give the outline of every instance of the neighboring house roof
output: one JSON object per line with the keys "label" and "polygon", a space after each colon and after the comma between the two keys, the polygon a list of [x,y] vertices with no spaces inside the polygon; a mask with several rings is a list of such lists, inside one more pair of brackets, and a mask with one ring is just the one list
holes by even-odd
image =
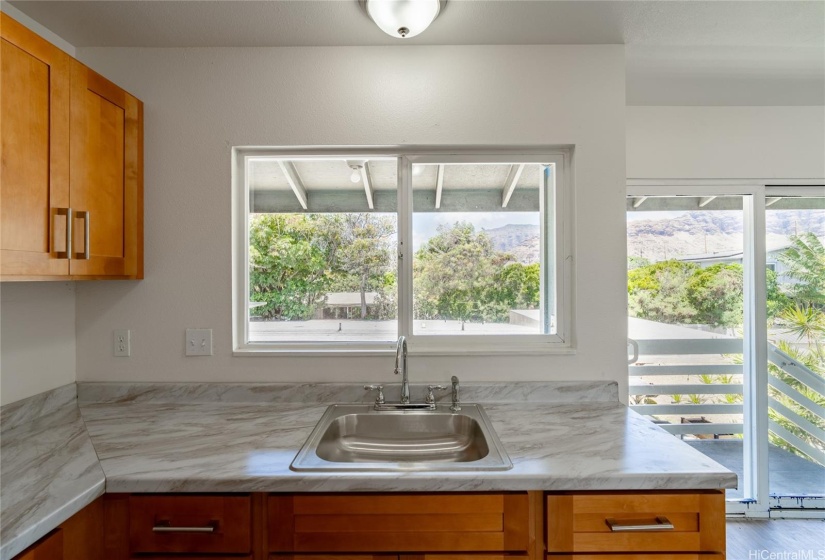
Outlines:
{"label": "neighboring house roof", "polygon": [[[730,251],[721,251],[712,253],[708,253],[684,256],[677,259],[675,259],[684,262],[699,262],[719,260],[740,260],[743,256],[743,251],[739,250],[732,250]],[[781,252],[792,245],[787,244],[777,247],[767,249],[768,254]]]}
{"label": "neighboring house roof", "polygon": [[[333,292],[326,295],[326,307],[346,307],[361,306],[361,292]],[[369,305],[374,305],[378,296],[377,292],[366,292],[365,296],[366,304]]]}

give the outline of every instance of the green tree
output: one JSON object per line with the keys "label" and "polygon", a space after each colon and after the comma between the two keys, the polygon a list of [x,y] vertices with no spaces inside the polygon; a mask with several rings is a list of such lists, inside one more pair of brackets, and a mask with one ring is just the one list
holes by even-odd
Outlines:
{"label": "green tree", "polygon": [[767,293],[767,313],[769,321],[771,322],[789,305],[789,299],[783,292],[779,286],[777,274],[774,270],[766,269]]}
{"label": "green tree", "polygon": [[483,296],[489,289],[498,265],[504,264],[509,257],[502,257],[494,248],[488,235],[483,232],[477,232],[470,222],[457,222],[452,226],[440,225],[435,236],[431,237],[416,253],[413,265],[415,278],[414,286],[415,306],[415,317],[421,319],[443,318],[467,321],[474,317],[482,318],[486,307]]}
{"label": "green tree", "polygon": [[414,288],[415,307],[414,312],[415,319],[448,319],[465,321],[508,322],[511,309],[538,309],[540,298],[540,263],[525,265],[514,261],[511,254],[495,250],[489,237],[484,231],[477,232],[472,224],[467,222],[457,222],[452,225],[442,225],[438,227],[436,235],[431,238],[417,251],[413,264],[415,277]]}
{"label": "green tree", "polygon": [[255,309],[255,314],[265,318],[285,320],[305,320],[310,318],[318,305],[323,300],[330,278],[326,255],[322,248],[313,243],[316,233],[312,223],[303,215],[280,214],[258,214],[251,218],[249,245],[250,273],[250,301],[261,302],[266,304]]}
{"label": "green tree", "polygon": [[688,285],[691,278],[698,269],[697,265],[674,260],[667,260],[631,270],[628,274],[628,300],[630,314],[636,317],[667,323],[692,323],[698,312],[688,300]]}
{"label": "green tree", "polygon": [[825,248],[820,240],[811,232],[807,232],[791,237],[791,245],[776,258],[788,268],[784,274],[791,278],[796,279],[797,283],[789,285],[787,291],[789,296],[800,304],[809,304],[820,308],[825,306]]}
{"label": "green tree", "polygon": [[392,218],[368,213],[321,214],[314,218],[326,248],[330,267],[336,272],[336,286],[350,286],[360,293],[361,319],[367,318],[368,311],[366,297],[367,291],[377,291],[386,298],[390,291],[386,289],[385,275],[391,272],[391,267],[393,263],[391,242],[396,230],[396,224]]}
{"label": "green tree", "polygon": [[627,256],[627,266],[628,270],[632,270],[638,268],[650,265],[651,264],[650,260],[644,257],[638,256]]}
{"label": "green tree", "polygon": [[743,269],[741,264],[716,264],[711,266],[694,271],[687,285],[687,300],[696,311],[693,319],[696,323],[716,326],[733,327],[741,325],[743,320]]}
{"label": "green tree", "polygon": [[[524,265],[520,263],[509,263],[498,271],[484,299],[491,303],[496,302],[506,308],[504,312],[508,314],[510,309],[538,309],[540,302],[540,267],[539,263]],[[488,320],[494,320],[491,316]]]}

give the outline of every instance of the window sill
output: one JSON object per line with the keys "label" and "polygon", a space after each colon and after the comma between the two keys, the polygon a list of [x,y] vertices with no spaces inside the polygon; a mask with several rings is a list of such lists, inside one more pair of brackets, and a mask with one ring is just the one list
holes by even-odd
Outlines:
{"label": "window sill", "polygon": [[[559,355],[576,355],[575,347],[558,345],[548,346],[525,345],[521,346],[502,348],[478,348],[462,347],[438,348],[434,347],[410,348],[407,356],[441,356],[445,357],[458,356],[476,357],[481,356],[536,356]],[[261,348],[237,348],[232,352],[233,357],[350,357],[395,356],[395,348],[355,348],[351,349],[337,348],[305,348],[307,349],[263,347]]]}

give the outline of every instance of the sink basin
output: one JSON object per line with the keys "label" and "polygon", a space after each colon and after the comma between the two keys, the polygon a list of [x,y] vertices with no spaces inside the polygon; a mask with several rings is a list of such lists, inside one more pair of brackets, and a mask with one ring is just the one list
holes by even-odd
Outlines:
{"label": "sink basin", "polygon": [[462,411],[452,413],[447,405],[433,410],[397,411],[375,411],[371,405],[334,405],[329,407],[292,463],[291,468],[296,471],[453,471],[506,470],[512,468],[512,464],[481,406],[474,404],[462,404]]}

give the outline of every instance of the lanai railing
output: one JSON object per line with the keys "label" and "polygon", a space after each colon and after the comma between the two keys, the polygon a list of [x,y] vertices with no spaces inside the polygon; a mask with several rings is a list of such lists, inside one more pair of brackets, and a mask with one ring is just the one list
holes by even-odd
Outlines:
{"label": "lanai railing", "polygon": [[[743,433],[742,339],[733,338],[699,338],[695,339],[656,339],[638,340],[639,359],[629,367],[630,385],[629,390],[631,409],[652,417],[668,432],[683,437],[688,434],[706,438],[734,438]],[[825,379],[798,362],[774,346],[769,344],[768,358],[773,367],[769,367],[769,428],[771,433],[794,452],[803,454],[811,460],[825,467],[825,399]]]}

